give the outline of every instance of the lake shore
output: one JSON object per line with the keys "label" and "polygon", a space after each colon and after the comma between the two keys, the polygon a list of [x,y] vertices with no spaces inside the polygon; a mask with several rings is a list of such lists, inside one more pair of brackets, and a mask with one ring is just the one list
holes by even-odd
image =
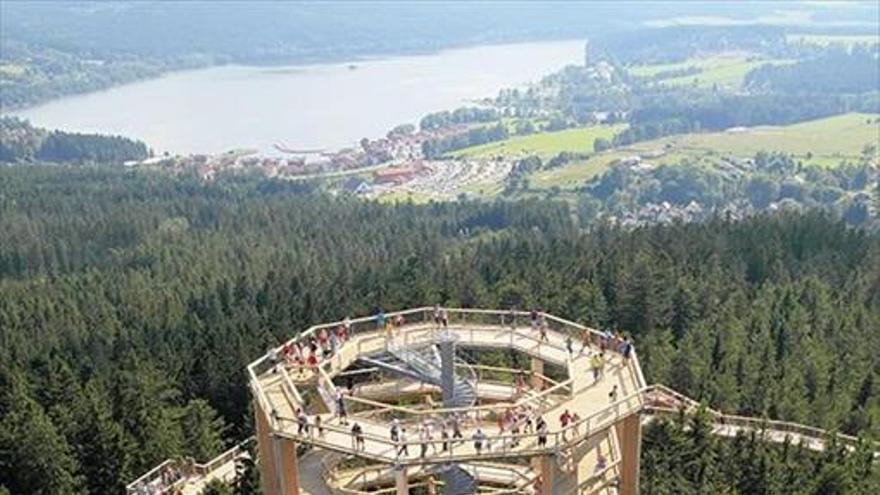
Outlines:
{"label": "lake shore", "polygon": [[98,92],[67,97],[30,108],[9,113],[46,128],[124,135],[144,140],[158,153],[219,153],[232,148],[255,148],[266,154],[277,154],[275,143],[296,149],[336,149],[352,146],[362,137],[378,138],[395,125],[416,122],[426,113],[455,108],[496,94],[500,89],[528,84],[566,65],[583,62],[583,40],[570,41],[490,45],[441,51],[432,54],[289,66],[222,66],[171,73],[155,79],[127,84]]}

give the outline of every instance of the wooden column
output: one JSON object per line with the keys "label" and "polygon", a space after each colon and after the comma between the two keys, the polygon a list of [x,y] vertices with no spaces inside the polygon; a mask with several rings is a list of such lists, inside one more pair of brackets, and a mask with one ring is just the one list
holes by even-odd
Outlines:
{"label": "wooden column", "polygon": [[279,483],[282,488],[280,495],[299,495],[298,459],[295,441],[281,437],[274,437],[273,441],[275,445],[276,455],[276,469],[280,475]]}
{"label": "wooden column", "polygon": [[621,452],[621,462],[620,466],[621,480],[619,491],[619,495],[637,495],[639,492],[639,479],[641,435],[641,423],[639,414],[632,414],[616,424],[615,427]]}
{"label": "wooden column", "polygon": [[531,380],[531,386],[535,391],[539,391],[543,389],[543,380],[534,374],[544,374],[544,361],[538,358],[531,357],[531,369],[532,373]]}
{"label": "wooden column", "polygon": [[254,400],[254,411],[258,453],[259,457],[258,462],[261,478],[261,482],[264,495],[281,495],[280,489],[276,472],[275,452],[273,446],[268,417],[261,407],[259,401]]}
{"label": "wooden column", "polygon": [[540,492],[535,492],[535,495],[553,495],[554,476],[556,469],[556,460],[550,455],[540,455],[531,458],[532,470],[541,477],[541,488]]}
{"label": "wooden column", "polygon": [[395,467],[395,480],[397,495],[408,495],[409,493],[408,485],[407,474],[406,468],[402,466]]}

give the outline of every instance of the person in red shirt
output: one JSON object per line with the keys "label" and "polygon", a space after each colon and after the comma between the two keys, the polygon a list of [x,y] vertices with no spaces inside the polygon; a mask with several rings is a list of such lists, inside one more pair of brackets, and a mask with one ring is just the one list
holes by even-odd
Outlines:
{"label": "person in red shirt", "polygon": [[567,408],[560,417],[560,422],[563,432],[563,439],[565,439],[567,435],[567,429],[566,429],[569,424],[571,419],[571,414]]}

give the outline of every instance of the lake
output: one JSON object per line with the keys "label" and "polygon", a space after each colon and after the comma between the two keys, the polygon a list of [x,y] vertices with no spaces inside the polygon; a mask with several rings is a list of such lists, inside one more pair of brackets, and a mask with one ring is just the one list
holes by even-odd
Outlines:
{"label": "lake", "polygon": [[12,113],[44,128],[123,135],[143,140],[157,152],[188,153],[216,153],[236,148],[251,148],[274,155],[274,143],[297,149],[335,149],[353,145],[363,137],[377,138],[399,123],[416,123],[425,113],[456,108],[478,98],[495,96],[500,89],[522,86],[569,64],[583,64],[584,41],[562,41],[484,46],[450,50],[427,55],[401,56],[344,63],[278,67],[227,66],[172,73],[163,77],[88,94],[64,98]]}

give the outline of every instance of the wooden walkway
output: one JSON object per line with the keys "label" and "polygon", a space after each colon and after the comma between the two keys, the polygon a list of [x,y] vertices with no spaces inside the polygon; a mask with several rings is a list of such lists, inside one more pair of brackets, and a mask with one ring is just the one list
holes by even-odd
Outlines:
{"label": "wooden walkway", "polygon": [[[353,320],[351,338],[316,369],[302,374],[270,362],[266,355],[248,366],[252,391],[261,408],[273,412],[269,422],[274,433],[314,447],[299,460],[301,490],[308,495],[339,493],[359,494],[355,470],[336,470],[335,461],[350,455],[383,464],[373,475],[387,475],[391,465],[404,465],[415,480],[440,464],[450,462],[466,467],[547,455],[558,456],[560,469],[577,473],[577,493],[615,493],[621,451],[613,424],[635,413],[649,419],[695,409],[700,404],[662,385],[646,386],[634,351],[629,362],[613,350],[607,352],[603,375],[594,381],[589,356],[600,351],[595,345],[581,349],[581,334],[588,331],[596,343],[598,332],[546,314],[550,329],[545,340],[527,324],[527,313],[448,309],[451,319],[446,331],[429,322],[431,307],[399,312],[409,323],[396,329],[392,335],[378,330],[372,317]],[[362,356],[376,356],[391,347],[414,348],[449,338],[455,339],[459,347],[469,349],[511,349],[541,362],[567,369],[568,378],[556,383],[545,377],[540,388],[519,391],[510,383],[478,379],[475,393],[482,403],[468,408],[448,409],[397,405],[401,396],[439,392],[436,386],[405,380],[389,380],[360,387],[357,393],[343,398],[350,413],[348,426],[334,417],[334,397],[340,387],[333,381]],[[232,480],[237,459],[247,454],[241,445],[204,465],[168,460],[126,487],[128,494],[197,493],[212,479]],[[800,443],[813,450],[824,450],[830,433],[809,426],[730,415],[709,409],[715,435],[730,437],[741,433],[761,432],[766,441]],[[537,433],[515,435],[497,430],[496,416],[509,408],[533,411],[548,423],[547,443],[540,446]],[[422,457],[418,426],[459,417],[463,438],[444,447],[437,427]],[[320,415],[324,431],[299,432],[295,409],[306,410],[310,425]],[[407,430],[406,448],[389,438],[390,418],[398,418]],[[355,421],[363,427],[364,448],[355,449],[349,427]],[[170,469],[189,473],[166,487],[161,486],[162,473]],[[560,414],[566,409],[583,419],[564,428],[560,422]],[[476,451],[472,437],[479,427],[488,438],[481,452]],[[839,433],[836,438],[849,449],[855,448],[859,440]],[[342,322],[310,327],[303,335],[315,335],[321,328],[333,329]],[[574,353],[570,356],[565,344],[568,333],[574,336]],[[597,469],[599,452],[608,461],[604,469]],[[482,469],[499,479],[499,471]],[[616,387],[616,398],[609,394]]]}

